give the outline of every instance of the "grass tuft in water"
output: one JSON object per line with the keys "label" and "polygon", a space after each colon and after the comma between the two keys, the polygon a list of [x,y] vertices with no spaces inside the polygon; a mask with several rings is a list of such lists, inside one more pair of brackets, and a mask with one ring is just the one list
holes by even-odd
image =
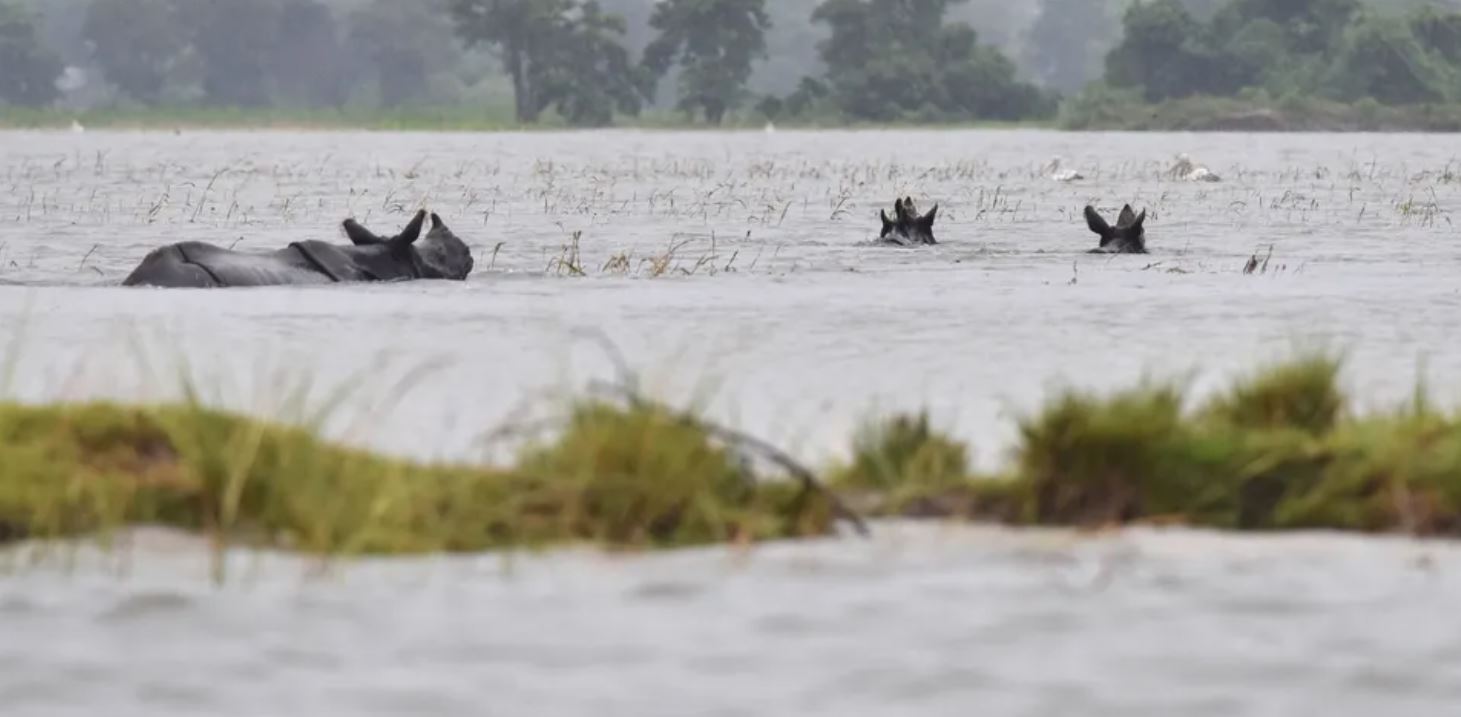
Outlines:
{"label": "grass tuft in water", "polygon": [[1353,418],[1338,384],[1339,361],[1310,355],[1255,373],[1193,415],[1184,414],[1182,392],[1169,386],[1139,388],[1104,398],[1069,392],[1022,424],[1014,491],[1020,503],[1019,522],[1084,526],[1141,522],[1172,522],[1228,529],[1274,530],[1315,529],[1461,535],[1461,422],[1431,410],[1423,400],[1396,414]]}
{"label": "grass tuft in water", "polygon": [[937,489],[962,482],[968,477],[969,449],[966,445],[932,429],[926,412],[915,415],[897,415],[889,419],[866,423],[853,438],[853,461],[843,472],[838,482],[843,485],[882,490],[889,490],[913,486]]}
{"label": "grass tuft in water", "polygon": [[761,485],[701,432],[660,414],[588,404],[579,407],[561,439],[529,452],[517,469],[422,465],[335,446],[305,431],[191,406],[141,408],[97,403],[40,407],[0,403],[0,539],[55,538],[102,533],[130,525],[159,524],[212,535],[217,542],[282,547],[318,554],[385,554],[460,551],[592,541],[617,546],[656,547],[825,533],[831,521],[824,502],[786,485]]}
{"label": "grass tuft in water", "polygon": [[0,404],[0,523],[11,537],[59,537],[99,532],[134,524],[159,524],[208,533],[226,541],[286,547],[317,553],[383,553],[439,550],[461,541],[443,531],[457,508],[437,501],[447,482],[506,484],[505,477],[492,470],[418,466],[324,443],[306,431],[247,419],[194,406],[143,408],[96,403],[41,407]]}
{"label": "grass tuft in water", "polygon": [[1242,380],[1228,392],[1212,401],[1205,412],[1209,417],[1232,425],[1251,429],[1270,428],[1291,428],[1315,435],[1327,433],[1338,423],[1347,400],[1339,385],[1340,359],[1326,355],[1311,355],[1270,367]]}
{"label": "grass tuft in water", "polygon": [[840,490],[857,495],[872,513],[883,515],[973,515],[971,487],[975,480],[971,475],[969,449],[966,444],[932,428],[927,413],[896,415],[887,419],[866,422],[853,437],[851,462],[833,471],[833,485]]}
{"label": "grass tuft in water", "polygon": [[1289,529],[1323,528],[1372,532],[1391,531],[1417,535],[1461,535],[1461,424],[1449,416],[1408,416],[1372,418],[1339,427],[1323,444],[1316,479],[1292,483],[1283,500],[1274,508],[1273,527]]}
{"label": "grass tuft in water", "polygon": [[[836,519],[858,519],[814,473],[756,439],[620,391],[575,403],[556,433],[525,446],[511,467],[426,465],[336,446],[306,431],[188,405],[146,408],[103,403],[51,406],[0,403],[0,541],[102,534],[130,525],[161,524],[210,535],[217,545],[246,544],[288,548],[315,554],[417,554],[587,543],[616,548],[661,548],[827,535]],[[1461,537],[1461,422],[1421,398],[1395,412],[1356,417],[1338,387],[1338,362],[1310,356],[1258,372],[1191,413],[1179,386],[1149,383],[1105,396],[1069,390],[1019,422],[1020,441],[1007,477],[972,476],[967,446],[933,428],[926,414],[902,415],[867,424],[855,435],[852,461],[830,472],[836,487],[870,515],[994,520],[1018,524],[1097,526],[1160,522],[1243,530],[1328,529]],[[757,461],[778,467],[793,481],[758,472]]]}
{"label": "grass tuft in water", "polygon": [[1123,392],[1104,398],[1068,390],[1039,412],[1020,421],[1021,442],[1017,456],[1017,470],[1026,492],[1024,519],[1034,522],[1083,523],[1125,522],[1140,516],[1171,509],[1176,494],[1184,492],[1179,484],[1185,463],[1190,463],[1188,428],[1182,420],[1182,393],[1173,385],[1151,385]]}
{"label": "grass tuft in water", "polygon": [[659,406],[646,404],[623,406],[596,400],[575,405],[563,435],[550,444],[528,448],[518,469],[564,491],[571,509],[561,512],[560,531],[600,543],[657,546],[752,540],[826,533],[830,526],[830,507],[788,483],[763,481],[729,448],[719,443],[704,426]]}

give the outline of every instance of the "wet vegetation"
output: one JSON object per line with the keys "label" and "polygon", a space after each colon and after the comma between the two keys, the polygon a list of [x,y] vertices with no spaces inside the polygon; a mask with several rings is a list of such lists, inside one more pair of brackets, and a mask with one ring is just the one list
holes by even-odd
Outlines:
{"label": "wet vegetation", "polygon": [[[993,0],[508,0],[51,0],[0,0],[0,105],[42,108],[40,114],[5,115],[6,124],[67,124],[80,114],[186,119],[206,109],[236,125],[272,124],[291,116],[342,126],[381,126],[377,118],[424,105],[439,108],[408,124],[418,128],[638,124],[808,124],[1048,122],[1058,114],[1065,128],[1288,130],[1461,129],[1461,15],[1454,6],[1426,0],[1050,0],[1014,4]],[[476,122],[431,120],[457,114],[481,118]]]}
{"label": "wet vegetation", "polygon": [[833,469],[834,485],[858,498],[860,502],[870,502],[879,511],[915,512],[949,492],[957,492],[969,482],[970,448],[963,443],[932,428],[929,416],[924,413],[916,415],[899,415],[886,420],[867,422],[854,437],[851,460],[847,465]]}
{"label": "wet vegetation", "polygon": [[1313,528],[1365,531],[1399,531],[1427,535],[1455,535],[1461,515],[1461,425],[1454,417],[1431,410],[1423,401],[1389,414],[1356,416],[1337,383],[1339,362],[1328,356],[1313,356],[1281,364],[1239,380],[1231,389],[1188,412],[1181,390],[1171,384],[1148,385],[1102,397],[1071,391],[1022,421],[1015,477],[1019,522],[1091,526],[1156,520],[1222,528],[1267,530]]}
{"label": "wet vegetation", "polygon": [[137,524],[159,524],[205,533],[224,541],[334,554],[466,551],[584,541],[619,547],[662,547],[821,534],[829,528],[827,501],[790,482],[764,482],[702,428],[656,407],[616,405],[594,401],[575,407],[558,437],[526,446],[518,465],[510,469],[416,464],[331,445],[305,430],[259,422],[190,405],[150,408],[95,404],[41,407],[0,405],[0,532],[6,539],[63,537]]}
{"label": "wet vegetation", "polygon": [[839,518],[859,524],[858,510],[869,515],[982,520],[1012,524],[1102,527],[1154,522],[1246,530],[1328,529],[1461,536],[1461,420],[1430,407],[1419,390],[1412,405],[1369,415],[1356,414],[1338,385],[1340,363],[1328,355],[1312,355],[1261,370],[1195,406],[1175,383],[1148,382],[1106,396],[1067,390],[1019,421],[1019,440],[1007,471],[994,477],[972,474],[968,446],[934,428],[926,414],[869,422],[854,436],[850,460],[825,472],[826,482],[766,443],[620,391],[578,401],[548,435],[526,437],[513,466],[423,465],[333,445],[306,430],[260,422],[191,405],[140,408],[100,403],[58,406],[0,405],[0,535],[5,540],[86,535],[137,524],[161,524],[207,534],[220,543],[275,546],[322,554],[417,553],[589,543],[614,548],[658,548],[829,535]]}
{"label": "wet vegetation", "polygon": [[[960,0],[932,0],[907,13],[902,3],[875,0],[769,3],[765,0],[434,0],[416,3],[368,0],[0,0],[0,55],[14,58],[6,77],[24,88],[0,87],[0,103],[64,109],[68,118],[79,111],[147,107],[186,111],[200,107],[233,109],[238,123],[247,124],[265,110],[335,109],[343,123],[370,110],[389,111],[421,104],[479,109],[518,126],[544,122],[596,127],[637,119],[648,106],[683,115],[677,121],[719,124],[738,109],[742,118],[786,115],[788,104],[822,120],[997,120],[1049,116],[1055,106],[1045,94],[1016,78],[1016,66],[1001,50],[980,41],[972,27],[944,16]],[[938,72],[932,82],[907,83],[908,72]]]}
{"label": "wet vegetation", "polygon": [[1073,128],[1116,126],[1165,129],[1290,130],[1303,129],[1456,129],[1461,52],[1461,13],[1433,6],[1367,5],[1359,0],[1304,0],[1296,2],[1229,0],[1214,7],[1209,16],[1195,13],[1179,0],[1153,0],[1130,5],[1123,15],[1121,40],[1105,58],[1105,76],[1067,106],[1066,125]]}
{"label": "wet vegetation", "polygon": [[1059,126],[1071,130],[1294,132],[1350,131],[1357,132],[1461,132],[1461,103],[1427,103],[1411,105],[1384,105],[1372,99],[1348,102],[1301,95],[1274,96],[1262,90],[1246,91],[1232,97],[1196,96],[1150,103],[1141,99],[1139,91],[1095,86],[1062,104]]}

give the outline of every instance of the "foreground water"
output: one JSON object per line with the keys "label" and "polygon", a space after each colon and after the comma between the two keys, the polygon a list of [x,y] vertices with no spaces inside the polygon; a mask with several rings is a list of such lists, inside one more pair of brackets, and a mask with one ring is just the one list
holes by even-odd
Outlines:
{"label": "foreground water", "polygon": [[1138,531],[1102,536],[885,525],[873,541],[846,540],[764,547],[747,556],[723,548],[628,559],[580,552],[510,561],[487,557],[357,563],[334,571],[286,556],[233,554],[225,588],[210,585],[211,555],[198,541],[144,531],[118,554],[52,552],[53,562],[0,581],[0,697],[7,715],[127,715],[407,714],[412,715],[968,715],[971,711],[1008,715],[1445,715],[1461,698],[1461,653],[1452,616],[1461,592],[1461,548],[1448,544],[1328,536],[1244,537]]}
{"label": "foreground water", "polygon": [[[851,429],[866,416],[928,407],[939,424],[973,443],[985,468],[1003,461],[1017,416],[1064,383],[1106,390],[1152,374],[1190,377],[1198,392],[1297,346],[1320,344],[1347,351],[1346,383],[1365,406],[1408,396],[1423,367],[1434,396],[1455,398],[1461,371],[1461,257],[1452,216],[1461,201],[1461,178],[1447,138],[1409,135],[1107,135],[1012,132],[433,134],[426,133],[0,133],[0,319],[7,393],[27,399],[177,397],[184,376],[209,402],[299,420],[322,413],[328,432],[349,441],[421,457],[476,458],[483,434],[610,370],[587,330],[609,337],[668,401],[700,401],[711,415],[780,443],[812,463],[841,455]],[[1432,570],[1414,570],[1412,546],[1321,538],[1271,542],[1184,535],[1074,540],[1050,553],[1036,537],[971,532],[954,539],[774,547],[729,573],[719,553],[628,560],[556,556],[504,578],[493,559],[364,566],[349,590],[271,576],[256,590],[217,593],[165,555],[147,551],[130,579],[22,573],[4,582],[4,650],[0,702],[123,706],[263,714],[350,699],[353,711],[666,714],[950,711],[974,704],[1033,714],[1288,714],[1321,710],[1358,715],[1448,704],[1461,655],[1447,643],[1457,561],[1450,548],[1427,549]],[[424,202],[477,248],[479,270],[468,283],[197,292],[118,289],[115,285],[152,246],[189,238],[264,250],[301,238],[335,238],[346,215],[388,231]],[[1126,201],[1149,209],[1149,257],[1099,257],[1078,213],[1087,202],[1112,212]],[[900,194],[941,206],[938,247],[907,251],[871,246],[879,211]],[[1128,579],[1094,592],[1049,577],[1117,545]],[[1195,185],[1161,175],[1181,151],[1209,165],[1225,182]],[[1057,154],[1088,178],[1068,185],[1044,178],[1039,167]],[[1256,252],[1267,270],[1242,273]]]}

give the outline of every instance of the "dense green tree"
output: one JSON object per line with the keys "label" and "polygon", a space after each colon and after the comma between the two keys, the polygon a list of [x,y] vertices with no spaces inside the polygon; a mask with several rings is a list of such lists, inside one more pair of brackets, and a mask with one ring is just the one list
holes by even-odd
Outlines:
{"label": "dense green tree", "polygon": [[1430,4],[1416,11],[1411,17],[1411,29],[1422,46],[1453,65],[1461,65],[1461,12],[1443,12]]}
{"label": "dense green tree", "polygon": [[637,114],[648,91],[647,77],[631,59],[623,43],[625,27],[622,17],[605,12],[594,0],[452,0],[452,12],[458,32],[469,45],[483,44],[497,48],[513,85],[518,121],[533,122],[550,106],[573,124],[604,124],[611,120],[614,111]]}
{"label": "dense green tree", "polygon": [[[1084,87],[1104,52],[1104,97],[1158,101],[1198,94],[1279,98],[1312,95],[1342,100],[1370,98],[1387,103],[1461,101],[1461,14],[1424,0],[1043,0],[1016,4],[1002,0],[309,0],[0,0],[0,4],[30,9],[26,23],[5,18],[0,75],[10,101],[23,93],[40,103],[56,97],[56,79],[33,82],[16,69],[47,58],[84,69],[63,82],[100,73],[125,96],[146,103],[198,101],[223,105],[339,105],[353,98],[395,106],[428,98],[467,98],[463,91],[498,92],[510,83],[520,121],[532,122],[549,110],[576,124],[598,124],[637,110],[658,85],[671,86],[679,109],[715,123],[755,91],[779,95],[757,107],[766,116],[827,114],[859,119],[930,121],[1025,117],[1049,111],[1050,99],[1021,80],[1006,51],[1023,57],[1022,73],[1066,94]],[[67,101],[107,97],[102,86]]]}
{"label": "dense green tree", "polygon": [[539,83],[544,89],[544,99],[562,116],[573,124],[599,126],[610,124],[615,111],[633,116],[641,111],[643,99],[650,94],[650,77],[632,61],[623,43],[625,28],[622,17],[603,12],[597,2],[590,0],[579,5],[577,16],[563,26],[563,41],[543,67],[546,71]]}
{"label": "dense green tree", "polygon": [[483,44],[498,49],[513,88],[517,121],[522,122],[535,122],[550,102],[542,85],[551,72],[546,66],[558,49],[555,45],[563,41],[567,34],[567,15],[573,7],[573,0],[453,0],[451,7],[458,33],[470,45]]}
{"label": "dense green tree", "polygon": [[765,33],[770,27],[770,20],[765,10],[765,0],[664,0],[657,7],[649,23],[660,34],[645,49],[644,65],[658,79],[676,63],[681,67],[679,108],[688,113],[702,112],[709,123],[720,124],[727,110],[743,100],[754,60],[765,56]]}
{"label": "dense green tree", "polygon": [[1360,0],[1229,0],[1214,16],[1211,22],[1213,33],[1220,38],[1236,35],[1248,24],[1257,21],[1268,21],[1283,28],[1288,49],[1297,54],[1324,53],[1335,47],[1361,6]]}
{"label": "dense green tree", "polygon": [[844,113],[856,118],[883,121],[898,119],[1013,119],[1046,113],[1052,106],[1034,87],[1016,80],[1014,64],[995,49],[980,45],[975,31],[962,23],[944,23],[944,16],[952,0],[827,0],[813,13],[813,20],[829,25],[832,36],[820,45],[830,97]]}
{"label": "dense green tree", "polygon": [[1444,57],[1430,53],[1416,36],[1407,21],[1399,17],[1374,15],[1366,13],[1348,27],[1338,48],[1330,73],[1329,87],[1343,99],[1353,100],[1371,98],[1387,104],[1403,104],[1444,101],[1454,91],[1457,69],[1445,61]]}
{"label": "dense green tree", "polygon": [[171,0],[93,0],[83,24],[83,35],[93,49],[92,59],[101,70],[106,79],[132,98],[145,103],[154,103],[162,98],[175,69],[192,41],[181,23],[181,18]]}
{"label": "dense green tree", "polygon": [[772,102],[769,98],[761,103],[761,111],[773,119],[784,111],[793,116],[799,116],[808,114],[819,104],[825,101],[830,96],[830,89],[821,81],[812,77],[803,77],[795,89],[783,102]]}
{"label": "dense green tree", "polygon": [[0,101],[23,105],[43,105],[54,101],[57,95],[55,83],[63,69],[59,56],[41,44],[35,19],[29,12],[7,2],[0,0]]}
{"label": "dense green tree", "polygon": [[1283,26],[1273,20],[1257,19],[1243,25],[1237,32],[1224,36],[1219,34],[1211,37],[1210,41],[1216,48],[1221,66],[1232,81],[1222,90],[1235,91],[1240,87],[1262,84],[1282,94],[1297,86],[1311,93],[1317,80],[1312,73],[1314,63],[1302,56],[1296,56],[1291,49]]}
{"label": "dense green tree", "polygon": [[1131,4],[1123,16],[1123,40],[1108,55],[1106,61],[1106,79],[1111,86],[1142,88],[1147,99],[1155,101],[1207,92],[1220,93],[1229,88],[1224,78],[1228,71],[1204,44],[1204,29],[1179,0],[1155,0]]}
{"label": "dense green tree", "polygon": [[1461,15],[1424,7],[1405,15],[1364,10],[1358,0],[1228,0],[1206,24],[1193,17],[1179,0],[1155,0],[1131,5],[1124,18],[1124,40],[1107,56],[1107,84],[1140,89],[1150,101],[1197,94],[1232,95],[1247,88],[1265,89],[1274,95],[1315,95],[1346,100],[1372,98],[1389,105],[1461,99]]}

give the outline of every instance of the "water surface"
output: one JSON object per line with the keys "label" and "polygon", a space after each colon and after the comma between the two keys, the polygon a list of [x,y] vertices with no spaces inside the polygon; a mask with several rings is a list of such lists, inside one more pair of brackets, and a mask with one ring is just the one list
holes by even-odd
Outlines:
{"label": "water surface", "polygon": [[[0,321],[20,358],[11,388],[27,398],[170,395],[185,372],[217,403],[278,414],[282,380],[308,381],[318,395],[345,383],[368,422],[337,420],[336,433],[365,443],[422,456],[473,457],[476,436],[548,390],[573,390],[609,366],[583,330],[606,333],[669,401],[701,400],[714,415],[789,444],[811,460],[840,454],[851,426],[871,414],[927,407],[941,424],[976,443],[986,466],[999,463],[1013,419],[1061,384],[1109,388],[1149,374],[1190,377],[1199,391],[1257,363],[1318,343],[1350,352],[1348,379],[1362,401],[1394,401],[1410,392],[1422,364],[1442,397],[1453,398],[1461,346],[1451,339],[1461,302],[1455,211],[1461,180],[1446,139],[1421,135],[1171,135],[929,131],[878,132],[680,133],[618,131],[471,135],[348,133],[5,133],[0,161],[0,215],[8,225],[0,252]],[[346,215],[391,232],[420,204],[440,212],[477,250],[479,269],[469,282],[229,291],[134,291],[114,287],[152,246],[187,238],[266,250],[303,238],[335,239]],[[1114,213],[1125,201],[1149,210],[1150,256],[1085,255],[1096,241],[1079,216],[1086,202]],[[941,207],[938,247],[908,251],[874,246],[879,212],[901,194]],[[1179,151],[1193,155],[1227,180],[1217,184],[1180,182],[1162,174]],[[1039,167],[1056,155],[1089,178],[1069,185],[1044,179]],[[424,375],[399,402],[388,389],[413,370]],[[1268,274],[1241,273],[1254,253],[1267,261]]]}
{"label": "water surface", "polygon": [[[1454,220],[1461,184],[1449,137],[1414,135],[1224,135],[929,131],[729,133],[609,132],[470,134],[0,132],[0,323],[8,394],[31,400],[177,397],[182,378],[222,406],[298,420],[346,390],[326,426],[335,437],[416,457],[477,458],[483,432],[611,370],[588,330],[611,338],[659,395],[781,443],[812,463],[843,455],[851,429],[866,416],[928,408],[939,425],[972,442],[985,468],[1005,460],[1015,419],[1063,384],[1107,390],[1150,375],[1187,377],[1199,394],[1262,362],[1317,343],[1347,351],[1346,383],[1363,406],[1406,398],[1423,367],[1433,392],[1452,401],[1461,371],[1461,254]],[[133,572],[21,570],[0,585],[0,703],[43,715],[60,706],[122,713],[699,714],[966,714],[972,705],[1010,714],[1433,714],[1456,703],[1461,654],[1452,644],[1458,555],[1451,547],[1313,536],[1282,540],[1144,533],[1102,538],[884,527],[874,541],[771,546],[742,563],[717,550],[629,560],[575,555],[526,560],[504,573],[499,557],[372,563],[347,571],[344,583],[303,583],[287,559],[247,587],[210,588],[197,546],[140,548]],[[424,203],[476,247],[479,270],[468,282],[228,291],[131,290],[115,286],[151,247],[188,238],[263,250],[304,238],[333,239],[347,215],[390,233]],[[1113,214],[1125,201],[1148,210],[1150,256],[1095,256],[1079,209],[1090,202]],[[873,246],[878,212],[902,194],[941,207],[937,247],[912,251]],[[1225,182],[1194,185],[1162,175],[1182,151],[1209,165]],[[1039,168],[1057,154],[1088,177],[1071,185],[1045,179]],[[1256,253],[1268,270],[1242,273]]]}

